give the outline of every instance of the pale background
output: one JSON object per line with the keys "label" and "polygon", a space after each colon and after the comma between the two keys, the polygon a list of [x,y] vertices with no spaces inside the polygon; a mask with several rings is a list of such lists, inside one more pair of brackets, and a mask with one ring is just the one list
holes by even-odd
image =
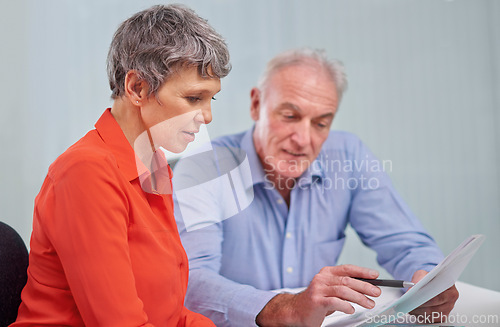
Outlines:
{"label": "pale background", "polygon": [[[485,243],[462,276],[463,281],[500,291],[500,280],[497,276],[500,269],[500,134],[497,127],[500,123],[500,0],[310,0],[306,1],[264,0],[193,0],[179,2],[188,4],[211,23],[227,39],[232,57],[233,71],[223,82],[223,89],[213,107],[214,122],[209,126],[210,137],[241,131],[252,125],[248,112],[248,94],[268,60],[277,53],[290,48],[305,46],[324,48],[331,57],[339,58],[346,66],[350,84],[333,127],[353,132],[360,136],[379,157],[393,162],[392,178],[397,188],[446,255],[470,234],[481,233],[487,236]],[[12,225],[29,244],[34,197],[38,192],[51,162],[92,127],[101,114],[111,103],[105,68],[106,55],[112,35],[119,23],[134,13],[162,1],[114,0],[59,1],[53,0],[0,0],[1,75],[0,82],[0,138],[2,153],[0,164],[0,220]],[[376,267],[372,251],[363,249],[355,235],[351,236],[340,262]]]}

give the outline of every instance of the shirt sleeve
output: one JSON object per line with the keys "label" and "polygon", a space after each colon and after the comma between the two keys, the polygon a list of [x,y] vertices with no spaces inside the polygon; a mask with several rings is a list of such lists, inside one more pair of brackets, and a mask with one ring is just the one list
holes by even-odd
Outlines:
{"label": "shirt sleeve", "polygon": [[[185,303],[186,307],[209,318],[218,326],[256,326],[255,320],[257,315],[263,308],[277,293],[259,290],[251,286],[238,283],[228,279],[219,274],[221,255],[221,245],[223,238],[222,223],[213,223],[206,227],[192,231],[186,231],[180,214],[175,213],[182,241],[189,259],[190,273]],[[178,202],[174,201],[177,210]]]}
{"label": "shirt sleeve", "polygon": [[366,165],[359,164],[363,169],[355,170],[354,174],[359,186],[353,193],[349,217],[350,224],[355,230],[364,244],[376,251],[378,263],[396,278],[410,280],[415,271],[421,269],[429,271],[443,259],[443,255],[434,241],[395,190],[381,162],[358,140],[357,149],[352,160],[359,162],[363,159]]}
{"label": "shirt sleeve", "polygon": [[85,325],[92,326],[151,326],[143,309],[143,304],[137,293],[129,252],[127,237],[128,215],[128,208],[130,204],[122,191],[117,169],[111,169],[110,162],[103,163],[95,160],[79,160],[75,162],[65,163],[66,167],[60,167],[48,176],[40,194],[35,214],[38,218],[35,222],[44,230],[60,261],[69,288]]}

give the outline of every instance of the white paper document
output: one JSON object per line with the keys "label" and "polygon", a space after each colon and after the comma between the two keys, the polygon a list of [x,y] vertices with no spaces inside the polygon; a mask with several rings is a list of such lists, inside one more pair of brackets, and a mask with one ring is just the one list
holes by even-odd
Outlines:
{"label": "white paper document", "polygon": [[454,285],[456,281],[484,240],[484,235],[473,235],[463,242],[438,265],[433,269],[421,280],[417,283],[403,295],[401,289],[387,288],[382,287],[383,291],[381,296],[372,299],[376,302],[375,308],[369,310],[353,304],[356,310],[355,314],[349,315],[341,312],[337,312],[325,318],[322,326],[334,327],[351,326],[377,326],[393,322],[397,318],[421,305],[447,289]]}

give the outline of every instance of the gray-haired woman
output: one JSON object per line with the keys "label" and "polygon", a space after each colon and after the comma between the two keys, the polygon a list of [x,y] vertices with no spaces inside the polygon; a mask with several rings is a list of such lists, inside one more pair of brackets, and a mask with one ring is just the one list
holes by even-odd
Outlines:
{"label": "gray-haired woman", "polygon": [[112,108],[107,109],[90,132],[60,156],[52,165],[36,199],[27,285],[24,289],[18,317],[13,326],[44,325],[91,326],[214,326],[207,318],[189,311],[183,306],[188,278],[188,262],[180,241],[174,219],[171,192],[171,171],[159,147],[179,153],[193,140],[201,124],[211,122],[211,100],[220,89],[220,79],[230,72],[229,55],[225,42],[208,24],[191,10],[178,5],[156,6],[136,14],[121,24],[114,36],[108,56],[108,73],[114,102]]}

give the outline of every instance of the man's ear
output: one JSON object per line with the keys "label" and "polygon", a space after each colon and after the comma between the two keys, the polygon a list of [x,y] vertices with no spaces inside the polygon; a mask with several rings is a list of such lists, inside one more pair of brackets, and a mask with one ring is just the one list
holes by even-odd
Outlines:
{"label": "man's ear", "polygon": [[148,98],[148,92],[149,88],[147,83],[139,76],[138,72],[134,70],[131,70],[127,72],[125,79],[125,94],[134,105],[139,105]]}
{"label": "man's ear", "polygon": [[251,117],[254,121],[258,121],[260,116],[261,96],[261,92],[258,88],[254,87],[251,91],[250,94],[251,100],[251,104],[250,111]]}

